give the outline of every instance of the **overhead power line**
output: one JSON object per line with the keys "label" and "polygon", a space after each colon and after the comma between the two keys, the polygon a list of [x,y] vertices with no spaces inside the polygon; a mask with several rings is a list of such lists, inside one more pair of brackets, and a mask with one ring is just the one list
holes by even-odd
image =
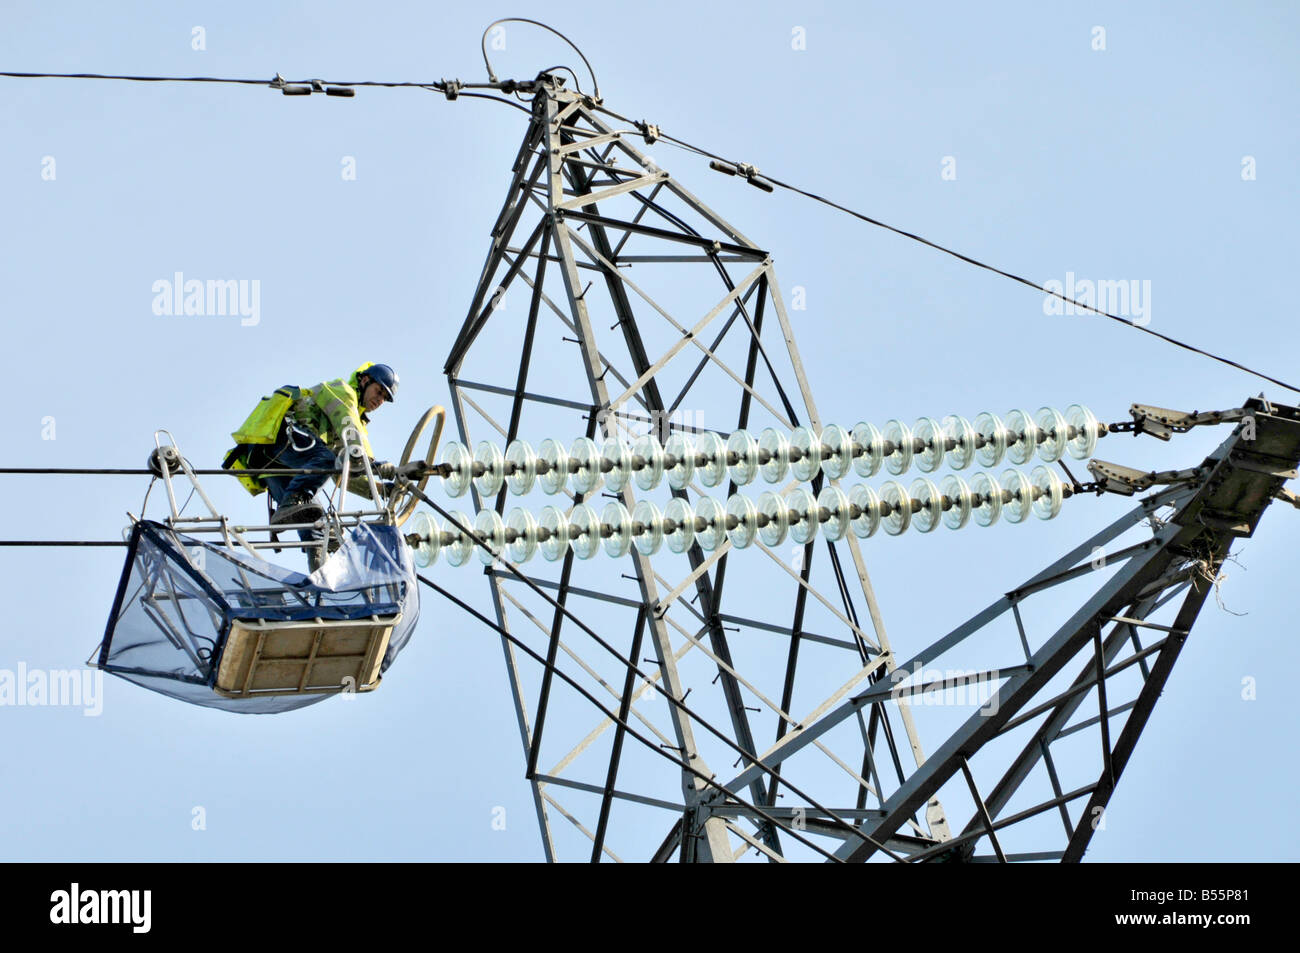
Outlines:
{"label": "overhead power line", "polygon": [[[941,252],[973,266],[1016,282],[1081,309],[1129,326],[1179,348],[1208,358],[1299,394],[1300,387],[1226,357],[1222,356],[1048,288],[1043,285],[851,208],[826,197],[758,171],[755,166],[727,158],[697,145],[664,133],[654,125],[654,137],[720,163],[712,167],[732,175],[742,175],[751,183],[767,191],[777,187],[817,202],[860,220]],[[488,64],[491,82],[477,84],[448,80],[428,82],[408,81],[328,81],[315,79],[287,82],[277,73],[272,80],[212,77],[179,77],[89,73],[51,73],[0,71],[0,76],[15,78],[56,78],[156,82],[211,83],[262,86],[280,89],[285,95],[306,95],[317,91],[336,96],[351,96],[357,87],[420,88],[443,93],[449,100],[464,96],[494,100],[532,114],[527,108],[506,98],[464,91],[475,89],[490,89],[505,93],[513,93],[530,88],[535,82],[497,81]],[[639,129],[645,135],[652,128],[646,123],[630,119],[604,106],[598,95],[592,104],[603,112]]]}
{"label": "overhead power line", "polygon": [[[155,471],[145,468],[62,468],[40,467],[2,467],[0,474],[15,475],[106,475],[159,476]],[[332,469],[281,468],[219,469],[192,469],[193,473],[203,476],[215,475],[236,476],[281,475],[333,475],[339,471]],[[174,474],[182,473],[177,469]]]}
{"label": "overhead power line", "polygon": [[145,82],[180,82],[261,85],[269,85],[270,81],[263,79],[248,79],[205,77],[172,77],[90,73],[51,73],[0,71],[0,76],[15,78],[54,78],[119,80]]}
{"label": "overhead power line", "polygon": [[124,541],[52,540],[0,540],[0,547],[120,547],[130,545]]}
{"label": "overhead power line", "polygon": [[1299,394],[1300,388],[1270,375],[1155,330],[1129,319],[1081,302],[1024,277],[1006,271],[918,235],[885,223],[820,196],[766,176],[773,184],[844,212],[870,224],[880,227],[949,255],[962,261],[1024,285],[1077,307],[1129,326],[1182,349],[1198,354],[1257,377]]}
{"label": "overhead power line", "polygon": [[443,91],[447,81],[432,82],[394,81],[328,81],[317,79],[286,81],[278,74],[270,80],[264,79],[201,76],[168,76],[90,73],[51,73],[0,71],[0,76],[15,78],[53,78],[109,80],[139,82],[168,82],[225,84],[259,86],[281,89],[287,87],[312,86],[317,83],[325,86],[350,88],[363,87],[413,87]]}
{"label": "overhead power line", "polygon": [[0,71],[0,76],[15,78],[55,78],[111,80],[141,82],[170,82],[232,84],[281,88],[286,85],[311,85],[315,83],[340,87],[380,87],[397,88],[404,87],[429,89],[441,92],[452,82],[464,88],[501,88],[502,83],[461,84],[457,81],[397,81],[355,80],[345,81],[310,79],[291,81],[285,80],[278,74],[270,80],[264,79],[199,76],[169,76],[91,73],[55,73]]}
{"label": "overhead power line", "polygon": [[280,90],[284,95],[299,96],[321,93],[335,97],[352,97],[357,88],[416,88],[442,93],[449,101],[463,97],[485,99],[502,103],[530,114],[530,110],[506,98],[472,90],[491,90],[507,94],[531,87],[531,83],[512,80],[483,83],[465,83],[458,80],[418,81],[338,80],[308,79],[290,81],[277,74],[270,79],[199,76],[169,76],[91,73],[63,73],[0,71],[0,77],[35,79],[80,79],[156,83],[201,83],[267,87]]}
{"label": "overhead power line", "polygon": [[[1300,388],[1270,375],[1137,323],[1132,320],[1079,301],[1024,277],[1002,269],[917,234],[887,223],[820,195],[760,172],[753,165],[725,158],[713,152],[667,134],[654,127],[655,137],[718,163],[714,168],[727,174],[744,176],[752,184],[769,191],[768,185],[786,190],[820,203],[865,222],[946,254],[964,262],[1019,283],[1082,309],[1124,324],[1171,344],[1257,377],[1299,394]],[[636,127],[645,135],[649,127],[646,123],[632,120],[603,106],[597,106],[601,111]]]}

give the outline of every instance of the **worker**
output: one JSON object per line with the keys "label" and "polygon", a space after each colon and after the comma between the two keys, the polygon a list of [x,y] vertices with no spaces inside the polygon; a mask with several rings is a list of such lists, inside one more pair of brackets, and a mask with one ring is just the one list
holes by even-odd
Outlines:
{"label": "worker", "polygon": [[[372,461],[372,470],[377,478],[391,481],[397,474],[396,466],[387,462],[374,462],[366,428],[371,415],[384,403],[393,400],[399,384],[397,374],[386,364],[365,363],[345,379],[327,381],[310,388],[287,386],[264,398],[238,431],[231,435],[238,442],[222,463],[224,469],[277,469],[338,471],[344,448],[344,434],[349,428],[356,433],[352,438]],[[314,501],[315,493],[329,480],[330,472],[240,476],[240,482],[255,496],[266,490],[277,507],[270,518],[271,525],[313,523],[324,516],[323,508]],[[353,473],[348,489],[369,498],[371,489],[363,471]],[[320,562],[319,546],[308,547],[309,565],[314,569]],[[322,536],[318,530],[299,530],[303,540],[320,540]]]}

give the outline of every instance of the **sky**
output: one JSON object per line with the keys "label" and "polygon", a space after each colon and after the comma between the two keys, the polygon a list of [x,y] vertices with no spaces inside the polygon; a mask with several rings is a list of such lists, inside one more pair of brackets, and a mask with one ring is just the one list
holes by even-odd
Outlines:
{"label": "sky", "polygon": [[[555,2],[540,16],[583,49],[611,109],[1037,282],[1137,281],[1146,325],[1292,382],[1300,345],[1290,313],[1293,223],[1299,213],[1296,49],[1300,15],[1291,4],[1004,4],[758,3],[739,8],[663,1],[651,10]],[[442,365],[471,298],[526,119],[515,109],[413,89],[361,89],[354,99],[289,98],[259,87],[0,78],[0,309],[14,405],[0,466],[140,467],[163,427],[196,465],[215,466],[257,398],[279,384],[329,380],[370,359],[397,367],[402,391],[369,428],[378,456],[395,457],[422,408],[450,400]],[[32,706],[0,708],[0,856],[12,860],[539,860],[543,857],[498,638],[430,594],[416,636],[374,694],[278,716],[242,717],[187,706],[107,678],[100,711]],[[1095,316],[1049,314],[1041,294],[786,192],[762,193],[660,143],[655,161],[772,254],[786,294],[804,292],[793,326],[822,418],[843,423],[1086,403],[1102,420],[1124,420],[1132,402],[1189,410],[1232,408],[1261,391],[1284,403],[1297,395]],[[1087,860],[1296,860],[1300,834],[1274,819],[1298,777],[1288,758],[1297,720],[1285,674],[1297,661],[1291,588],[1297,512],[1275,505],[1239,554],[1196,626],[1087,856]],[[232,77],[484,81],[479,35],[509,8],[397,3],[359,10],[343,3],[44,4],[6,0],[0,70]],[[916,651],[1127,510],[1124,499],[1072,499],[1056,521],[869,540],[863,551],[897,652]],[[0,670],[76,670],[101,638],[122,565],[120,549],[4,549]],[[5,477],[4,539],[116,539],[146,490],[143,477]],[[187,277],[257,281],[257,307],[243,316],[187,317],[155,313],[156,281]],[[1208,427],[1168,442],[1108,438],[1098,455],[1143,469],[1193,467],[1228,434]],[[499,76],[527,78],[556,63],[582,65],[556,37],[512,23],[491,55]],[[439,563],[431,574],[482,610],[491,605],[481,576]],[[222,510],[252,520],[263,504],[218,477],[203,484]],[[633,859],[663,835],[614,818]],[[536,360],[561,368],[573,352],[549,337]],[[755,612],[786,604],[753,584]],[[582,837],[564,832],[565,859],[583,859]]]}

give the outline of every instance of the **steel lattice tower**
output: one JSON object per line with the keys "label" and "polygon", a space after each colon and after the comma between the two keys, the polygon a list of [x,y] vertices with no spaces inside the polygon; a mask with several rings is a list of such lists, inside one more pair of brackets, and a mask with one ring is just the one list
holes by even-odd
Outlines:
{"label": "steel lattice tower", "polygon": [[[501,639],[546,858],[571,859],[554,824],[563,818],[592,859],[622,858],[617,835],[628,834],[641,860],[725,861],[740,857],[866,859],[877,853],[907,860],[1080,859],[1234,537],[1247,535],[1300,456],[1297,413],[1256,400],[1236,413],[1234,434],[1202,464],[927,648],[897,656],[891,648],[859,543],[813,540],[792,554],[757,548],[734,564],[727,542],[707,556],[696,544],[686,553],[578,563],[570,549],[551,569],[531,567],[529,577],[579,617],[598,607],[601,644],[497,564],[485,568],[499,625],[547,661],[540,665]],[[543,77],[470,308],[445,366],[461,440],[613,435],[630,430],[694,430],[707,406],[709,429],[822,426],[769,254],[693,196],[636,145],[655,141],[654,127],[626,128],[592,99]],[[990,686],[990,702],[946,727],[935,750],[923,749],[913,706],[924,690],[947,691],[964,679],[921,683],[932,663],[973,674],[963,682]],[[555,671],[567,671],[606,704],[606,717]],[[472,491],[474,508],[505,508],[505,488],[492,500]],[[756,618],[751,606],[776,601],[784,614]],[[616,496],[631,511],[637,497],[632,483]],[[1046,602],[1047,620],[1027,621],[1028,608]],[[1170,622],[1150,621],[1166,605]],[[671,493],[694,498],[697,486]]]}

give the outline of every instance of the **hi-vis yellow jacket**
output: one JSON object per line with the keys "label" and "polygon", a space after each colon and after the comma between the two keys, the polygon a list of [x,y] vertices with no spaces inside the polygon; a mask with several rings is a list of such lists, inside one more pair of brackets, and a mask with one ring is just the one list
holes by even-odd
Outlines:
{"label": "hi-vis yellow jacket", "polygon": [[[365,362],[347,378],[323,382],[311,388],[280,387],[271,395],[262,399],[240,428],[231,435],[238,445],[226,454],[223,468],[238,470],[248,468],[248,454],[253,446],[274,444],[279,436],[285,417],[290,415],[298,427],[310,431],[338,454],[343,450],[343,431],[350,426],[355,429],[366,455],[373,458],[366,428],[368,418],[359,405],[358,377],[374,362]],[[265,490],[257,476],[240,476],[239,481],[255,497]],[[351,479],[349,489],[370,496],[362,478],[360,483]]]}

